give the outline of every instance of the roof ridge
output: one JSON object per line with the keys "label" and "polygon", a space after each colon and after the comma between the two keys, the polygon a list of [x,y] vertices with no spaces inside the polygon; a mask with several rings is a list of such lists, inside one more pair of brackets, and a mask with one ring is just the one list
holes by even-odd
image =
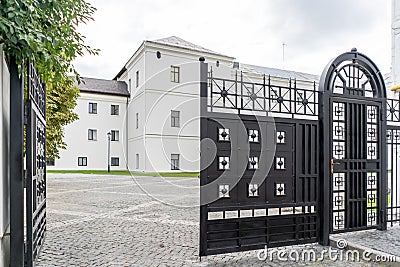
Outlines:
{"label": "roof ridge", "polygon": [[302,74],[318,76],[319,76],[321,75],[305,72],[294,70],[285,69],[281,68],[274,67],[262,66],[251,64],[243,63],[241,64],[246,65],[252,67],[266,68],[278,70],[284,71],[297,73]]}
{"label": "roof ridge", "polygon": [[80,90],[80,91],[84,92],[93,93],[124,96],[130,96],[127,86],[126,82],[99,78],[82,77],[82,81],[80,84],[76,84]]}
{"label": "roof ridge", "polygon": [[122,82],[120,81],[109,79],[100,78],[88,77],[81,76],[80,78],[85,79],[97,80],[111,82]]}
{"label": "roof ridge", "polygon": [[222,56],[233,58],[233,57],[228,56],[204,47],[196,44],[174,35],[171,36],[154,40],[149,40],[149,42],[157,43],[160,44],[173,46],[186,49],[203,52],[209,53]]}

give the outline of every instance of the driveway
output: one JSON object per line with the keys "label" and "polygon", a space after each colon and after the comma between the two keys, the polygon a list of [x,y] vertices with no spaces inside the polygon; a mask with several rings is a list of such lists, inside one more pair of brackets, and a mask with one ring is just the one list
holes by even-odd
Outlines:
{"label": "driveway", "polygon": [[[69,174],[50,174],[48,177],[47,236],[37,263],[38,266],[222,266],[226,265],[261,266],[282,266],[283,262],[266,260],[262,261],[257,258],[257,251],[244,252],[205,257],[200,261],[198,257],[199,229],[199,178],[173,178],[141,177]],[[333,266],[349,266],[346,262],[326,260],[314,262],[289,262],[289,266]],[[287,247],[283,249],[297,250],[312,249],[319,251],[327,248],[312,243],[312,245]],[[371,264],[357,262],[352,266],[374,266]]]}

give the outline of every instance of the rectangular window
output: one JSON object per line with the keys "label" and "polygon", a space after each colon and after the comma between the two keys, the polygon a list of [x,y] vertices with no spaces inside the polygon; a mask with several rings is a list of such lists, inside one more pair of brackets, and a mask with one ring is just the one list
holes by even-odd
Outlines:
{"label": "rectangular window", "polygon": [[97,114],[97,103],[95,103],[89,102],[89,113],[92,114]]}
{"label": "rectangular window", "polygon": [[180,68],[176,66],[171,66],[171,82],[179,83],[180,81]]}
{"label": "rectangular window", "polygon": [[136,113],[136,129],[140,128],[139,127],[139,113]]}
{"label": "rectangular window", "polygon": [[111,130],[111,141],[119,141],[119,131],[117,130]]}
{"label": "rectangular window", "polygon": [[137,71],[136,74],[136,88],[139,87],[139,71]]}
{"label": "rectangular window", "polygon": [[177,111],[171,110],[171,127],[180,127],[180,111]]}
{"label": "rectangular window", "polygon": [[78,166],[87,166],[87,157],[78,157]]}
{"label": "rectangular window", "polygon": [[55,166],[55,159],[54,158],[52,159],[47,159],[46,161],[46,165],[49,166]]}
{"label": "rectangular window", "polygon": [[111,166],[119,166],[119,157],[111,157]]}
{"label": "rectangular window", "polygon": [[96,141],[97,139],[97,130],[93,129],[89,129],[88,132],[88,140],[91,140]]}
{"label": "rectangular window", "polygon": [[130,92],[131,94],[131,88],[132,90],[131,83],[131,78],[129,78],[128,83],[129,94]]}
{"label": "rectangular window", "polygon": [[119,105],[111,105],[111,115],[119,115]]}
{"label": "rectangular window", "polygon": [[171,170],[179,170],[179,156],[181,155],[177,154],[171,154]]}
{"label": "rectangular window", "polygon": [[139,169],[139,164],[140,160],[139,162],[140,159],[139,154],[136,154],[136,169]]}

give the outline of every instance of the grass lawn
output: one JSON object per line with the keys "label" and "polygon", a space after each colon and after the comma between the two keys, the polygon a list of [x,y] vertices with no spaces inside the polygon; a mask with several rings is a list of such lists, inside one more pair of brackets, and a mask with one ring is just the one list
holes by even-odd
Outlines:
{"label": "grass lawn", "polygon": [[144,176],[152,176],[171,177],[198,177],[200,173],[196,172],[172,172],[150,173],[134,172],[124,171],[112,171],[109,173],[105,170],[47,170],[47,173],[74,174],[74,173],[79,174],[91,174],[108,175],[108,174],[115,175],[123,175]]}

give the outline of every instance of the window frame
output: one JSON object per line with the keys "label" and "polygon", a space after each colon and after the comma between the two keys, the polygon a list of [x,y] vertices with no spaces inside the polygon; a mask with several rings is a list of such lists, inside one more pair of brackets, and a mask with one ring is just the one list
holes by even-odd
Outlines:
{"label": "window frame", "polygon": [[140,87],[139,86],[139,70],[137,70],[136,73],[136,88]]}
{"label": "window frame", "polygon": [[112,166],[120,166],[120,164],[119,157],[111,157],[110,164]]}
{"label": "window frame", "polygon": [[[180,170],[180,154],[171,154],[171,170]],[[172,157],[177,156],[174,158]]]}
{"label": "window frame", "polygon": [[[171,110],[170,117],[171,115],[171,127],[178,128],[180,128],[180,111],[175,110]],[[177,114],[177,116],[172,115],[174,114]]]}
{"label": "window frame", "polygon": [[111,133],[111,137],[110,140],[113,141],[119,141],[119,130],[111,130],[110,133]]}
{"label": "window frame", "polygon": [[88,110],[89,114],[98,114],[98,103],[96,102],[89,102],[89,105]]}
{"label": "window frame", "polygon": [[119,105],[113,104],[111,104],[111,115],[116,116],[120,115],[119,114]]}
{"label": "window frame", "polygon": [[91,141],[95,141],[99,140],[97,138],[97,129],[88,129],[88,140]]}
{"label": "window frame", "polygon": [[180,67],[172,65],[171,64],[170,75],[170,81],[176,83],[180,83]]}
{"label": "window frame", "polygon": [[87,160],[88,162],[87,158],[88,157],[78,157],[78,166],[87,166]]}

